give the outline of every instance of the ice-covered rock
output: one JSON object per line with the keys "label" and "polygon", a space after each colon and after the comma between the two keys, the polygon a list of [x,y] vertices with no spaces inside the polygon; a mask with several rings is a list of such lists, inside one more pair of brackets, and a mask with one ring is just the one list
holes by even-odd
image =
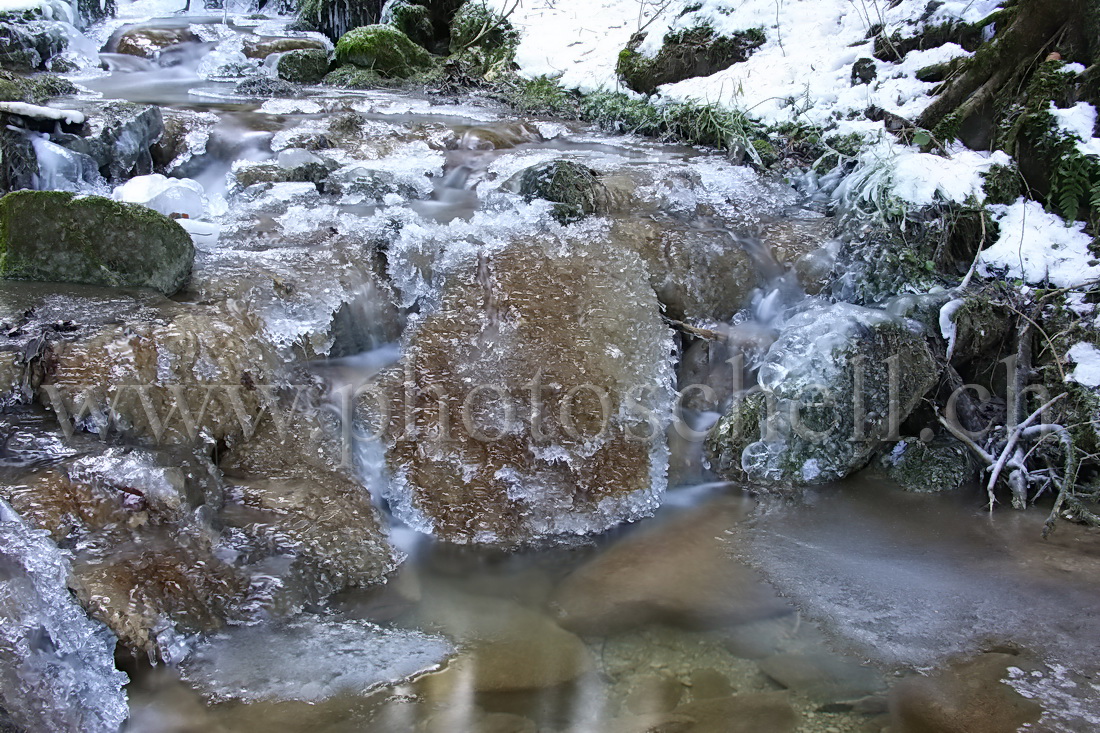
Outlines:
{"label": "ice-covered rock", "polygon": [[672,382],[669,330],[662,322],[643,262],[637,256],[579,240],[563,244],[516,241],[495,251],[457,250],[453,254],[440,310],[421,319],[408,339],[404,362],[383,376],[377,401],[367,394],[362,404],[368,416],[383,404],[388,411],[382,431],[393,476],[388,498],[398,514],[411,525],[456,542],[517,543],[550,536],[594,533],[653,512],[666,483],[667,449],[662,426],[668,413]]}
{"label": "ice-covered rock", "polygon": [[34,181],[34,187],[39,190],[56,190],[78,192],[85,192],[103,187],[103,180],[99,172],[97,161],[89,156],[65,148],[50,141],[46,135],[32,135],[31,140],[38,168]]}
{"label": "ice-covered rock", "polygon": [[274,389],[281,363],[268,342],[258,336],[258,324],[245,312],[222,313],[215,308],[183,308],[165,302],[160,314],[148,320],[106,326],[89,337],[59,344],[54,348],[55,366],[42,390],[41,400],[64,418],[96,433],[119,432],[161,445],[192,444],[207,437],[219,440],[250,433]]}
{"label": "ice-covered rock", "polygon": [[127,697],[122,688],[128,678],[114,667],[115,637],[101,624],[89,619],[73,600],[67,585],[70,563],[44,532],[34,530],[0,499],[0,613],[4,620],[0,627],[0,702],[16,724],[28,732],[108,733],[117,730],[128,716]]}
{"label": "ice-covered rock", "polygon": [[245,702],[301,701],[318,703],[336,695],[361,695],[378,686],[394,683],[436,668],[454,652],[452,645],[442,637],[411,630],[381,628],[368,622],[308,616],[301,616],[273,628],[243,627],[230,630],[203,640],[182,667],[184,677],[215,701],[238,700]]}
{"label": "ice-covered rock", "polygon": [[96,160],[103,175],[113,182],[121,181],[136,175],[144,175],[153,172],[152,148],[165,130],[159,107],[121,102],[112,102],[87,113],[86,135],[53,135],[54,142],[76,152],[85,154]]}
{"label": "ice-covered rock", "polygon": [[118,201],[140,204],[172,218],[198,219],[203,217],[206,211],[204,187],[199,183],[191,179],[169,178],[160,174],[152,174],[133,178],[116,188],[111,197]]}
{"label": "ice-covered rock", "polygon": [[737,400],[708,436],[708,448],[713,467],[723,475],[769,485],[801,485],[833,482],[862,467],[881,443],[897,433],[899,426],[938,378],[939,369],[918,327],[881,311],[843,303],[814,305],[789,320],[767,353],[758,373],[759,388]]}

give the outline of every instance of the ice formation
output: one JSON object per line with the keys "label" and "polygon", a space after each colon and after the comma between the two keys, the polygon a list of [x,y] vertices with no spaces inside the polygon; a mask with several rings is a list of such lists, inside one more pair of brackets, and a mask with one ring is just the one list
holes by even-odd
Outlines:
{"label": "ice formation", "polygon": [[127,697],[122,688],[128,677],[114,667],[115,637],[100,623],[89,619],[73,598],[66,583],[70,570],[69,561],[50,539],[48,533],[30,528],[4,501],[0,500],[0,631],[0,700],[15,722],[30,732],[69,733],[105,733],[117,730],[128,716]]}
{"label": "ice formation", "polygon": [[454,653],[454,647],[443,637],[405,629],[385,629],[364,621],[302,616],[274,627],[238,627],[202,640],[182,666],[183,676],[215,701],[234,699],[245,702],[294,700],[316,703],[339,694],[360,695],[383,684],[392,683],[435,669]]}

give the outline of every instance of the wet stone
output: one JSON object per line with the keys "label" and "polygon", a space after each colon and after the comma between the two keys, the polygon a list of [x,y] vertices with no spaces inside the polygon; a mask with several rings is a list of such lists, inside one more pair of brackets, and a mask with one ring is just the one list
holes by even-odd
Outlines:
{"label": "wet stone", "polygon": [[624,539],[566,577],[550,601],[564,627],[585,634],[604,634],[657,622],[692,627],[711,627],[748,622],[786,614],[791,610],[751,570],[731,558],[726,530],[743,519],[743,510],[738,502],[712,504],[662,525],[642,530]]}
{"label": "wet stone", "polygon": [[1037,723],[1042,711],[1040,704],[1024,697],[1002,681],[1008,677],[1008,667],[1027,666],[1020,657],[1012,654],[986,653],[971,659],[954,662],[927,677],[916,675],[906,678],[894,685],[889,694],[891,730],[897,733],[999,733],[1016,730],[1026,725]]}
{"label": "wet stone", "polygon": [[800,717],[792,707],[786,693],[745,693],[723,698],[700,700],[676,708],[673,714],[686,716],[694,721],[694,725],[690,730],[694,733],[760,733],[764,731],[771,733],[792,733],[796,730]]}
{"label": "wet stone", "polygon": [[763,659],[759,662],[761,670],[771,678],[786,688],[821,702],[833,702],[859,699],[884,688],[883,680],[875,670],[839,657],[823,654],[780,654]]}
{"label": "wet stone", "polygon": [[137,27],[125,31],[112,43],[108,44],[108,48],[116,53],[146,58],[154,58],[161,50],[177,44],[198,42],[199,38],[187,27],[166,28],[162,27]]}

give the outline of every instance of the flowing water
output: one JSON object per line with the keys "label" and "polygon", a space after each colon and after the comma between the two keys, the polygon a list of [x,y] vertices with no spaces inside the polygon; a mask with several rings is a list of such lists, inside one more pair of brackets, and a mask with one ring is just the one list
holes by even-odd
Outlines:
{"label": "flowing water", "polygon": [[[360,476],[387,514],[392,542],[408,556],[385,585],[343,592],[306,608],[296,620],[230,628],[179,667],[126,657],[131,731],[191,731],[878,731],[886,727],[886,692],[900,677],[939,666],[952,655],[1011,648],[1021,659],[1013,685],[1044,704],[1048,729],[1085,731],[1100,726],[1093,637],[1100,601],[1100,542],[1090,533],[1068,526],[1042,542],[1040,510],[983,515],[977,495],[914,495],[870,474],[780,499],[756,500],[705,472],[699,442],[673,441],[672,484],[653,517],[586,538],[508,551],[447,543],[421,533],[388,490],[378,444],[358,443]],[[79,75],[79,84],[105,98],[161,105],[184,132],[172,154],[171,171],[202,186],[144,185],[130,194],[169,214],[192,206],[186,225],[199,247],[191,286],[175,298],[186,306],[247,302],[260,321],[257,333],[329,386],[329,394],[360,386],[400,358],[406,321],[438,308],[442,283],[437,272],[462,255],[546,230],[548,204],[517,197],[517,173],[563,156],[619,177],[631,205],[599,223],[576,224],[573,232],[599,242],[663,216],[686,236],[702,235],[745,254],[750,281],[724,320],[729,346],[707,345],[702,378],[717,383],[731,375],[709,371],[735,351],[745,357],[748,378],[789,307],[810,302],[783,255],[755,237],[766,228],[821,219],[817,200],[698,150],[605,134],[582,125],[518,120],[488,100],[439,101],[395,92],[314,90],[302,99],[258,99],[238,92],[230,65],[241,62],[238,34],[255,31],[260,21],[177,15],[153,22],[159,28],[191,27],[200,38],[155,61],[102,53],[105,71]],[[6,415],[0,469],[8,482],[92,447],[59,440],[51,416],[22,410]],[[61,319],[94,319],[84,290],[74,288],[46,298]],[[679,284],[709,304],[725,296],[706,292],[708,271]],[[65,162],[42,155],[41,180],[72,178]],[[696,428],[712,424],[717,404],[699,404],[684,412]],[[312,165],[329,166],[325,185],[282,173]],[[383,242],[386,263],[367,262],[363,242]],[[82,96],[64,104],[92,112],[100,102]],[[832,245],[823,239],[807,254],[826,259]],[[376,631],[387,643],[370,646],[359,631]],[[72,187],[100,191],[106,184],[80,179]],[[158,8],[122,7],[133,19]],[[270,185],[244,188],[246,176]]]}

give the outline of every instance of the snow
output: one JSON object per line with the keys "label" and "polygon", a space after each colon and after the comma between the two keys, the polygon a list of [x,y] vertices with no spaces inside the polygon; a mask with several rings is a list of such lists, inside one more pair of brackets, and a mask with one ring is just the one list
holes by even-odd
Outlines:
{"label": "snow", "polygon": [[[636,0],[533,0],[521,4],[508,19],[523,33],[516,58],[522,74],[559,76],[561,85],[586,91],[616,88],[615,65],[632,34],[646,24],[647,36],[639,50],[652,55],[660,46],[667,31],[706,23],[723,35],[762,27],[768,40],[746,60],[708,77],[692,78],[659,89],[665,100],[700,100],[745,110],[767,122],[798,120],[819,124],[839,119],[848,111],[862,111],[872,104],[904,116],[916,115],[930,102],[927,93],[936,85],[915,80],[916,69],[967,53],[954,44],[913,54],[900,64],[876,62],[880,77],[873,84],[852,86],[850,74],[853,61],[871,56],[872,41],[867,38],[870,26],[884,21],[887,31],[904,30],[908,20],[923,16],[926,0],[904,0],[893,7],[868,10],[868,4],[842,0],[704,0],[696,11],[680,14],[687,2],[674,3],[653,19],[651,6],[640,5]],[[995,0],[960,1],[943,3],[928,21],[932,23],[953,19],[976,22],[1000,5]],[[510,0],[490,0],[498,9],[506,10]]]}
{"label": "snow", "polygon": [[0,102],[0,112],[31,118],[53,120],[75,125],[84,124],[85,116],[82,112],[75,110],[60,109],[18,102]]}
{"label": "snow", "polygon": [[1076,364],[1074,370],[1066,377],[1066,381],[1075,382],[1091,388],[1100,387],[1100,350],[1091,344],[1082,342],[1075,345],[1068,351],[1067,358]]}
{"label": "snow", "polygon": [[1100,276],[1100,263],[1088,249],[1092,238],[1084,232],[1084,224],[1079,222],[1067,226],[1063,219],[1045,211],[1039,203],[1021,198],[1012,205],[997,205],[988,207],[1000,228],[1000,235],[996,242],[980,254],[978,272],[983,276],[991,276],[997,273],[1009,278],[1019,278],[1030,284],[1042,284],[1047,282],[1058,287],[1075,287]]}
{"label": "snow", "polygon": [[204,188],[195,180],[170,178],[160,174],[152,174],[133,178],[114,189],[112,197],[117,201],[141,204],[168,216],[175,214],[191,219],[198,219],[204,216],[206,208],[204,201]]}
{"label": "snow", "polygon": [[961,146],[950,147],[948,156],[920,152],[917,148],[900,144],[888,137],[883,137],[875,144],[868,146],[860,156],[858,168],[836,189],[835,197],[842,200],[862,199],[872,201],[893,197],[913,206],[925,206],[940,202],[964,203],[971,199],[981,201],[985,199],[982,176],[995,165],[1009,165],[1012,159],[1000,150],[990,153],[969,150]]}
{"label": "snow", "polygon": [[1086,102],[1078,102],[1072,107],[1060,109],[1052,101],[1050,105],[1050,112],[1060,130],[1065,134],[1078,139],[1077,148],[1084,155],[1100,156],[1100,139],[1093,136],[1097,119],[1097,110],[1090,104]]}
{"label": "snow", "polygon": [[955,315],[965,302],[961,297],[950,301],[941,308],[939,314],[939,326],[942,338],[947,342],[947,353],[949,360],[953,353],[957,335],[957,328],[954,318]]}

